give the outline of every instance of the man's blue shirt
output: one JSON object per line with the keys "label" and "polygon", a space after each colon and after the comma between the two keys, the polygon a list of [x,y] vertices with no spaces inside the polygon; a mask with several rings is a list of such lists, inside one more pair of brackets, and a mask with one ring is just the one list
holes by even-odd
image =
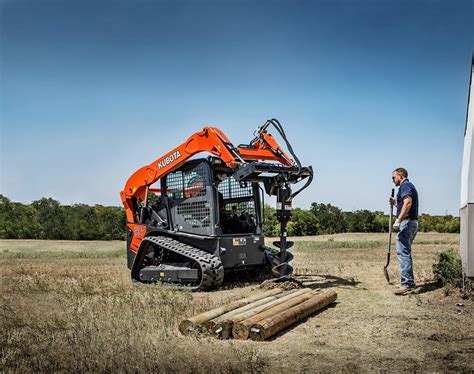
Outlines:
{"label": "man's blue shirt", "polygon": [[398,191],[397,198],[397,217],[399,216],[403,205],[403,198],[409,195],[412,199],[412,205],[409,211],[407,218],[414,219],[418,219],[418,194],[416,189],[414,185],[407,179],[405,179],[400,186]]}

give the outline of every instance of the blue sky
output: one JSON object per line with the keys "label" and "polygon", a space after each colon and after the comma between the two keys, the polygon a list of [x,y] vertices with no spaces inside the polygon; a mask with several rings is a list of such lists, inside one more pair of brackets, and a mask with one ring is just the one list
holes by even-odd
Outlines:
{"label": "blue sky", "polygon": [[391,171],[398,166],[406,167],[421,196],[420,211],[435,214],[458,214],[463,137],[474,30],[473,1],[195,1],[47,1],[3,0],[1,6],[1,193],[17,201],[28,202],[49,195],[65,204],[78,203],[120,205],[119,192],[127,179],[136,169],[172,149],[206,124],[221,128],[236,145],[249,141],[255,128],[269,118],[279,118],[300,160],[316,169],[315,181],[294,204],[307,208],[313,201],[330,203],[345,209],[387,210]]}

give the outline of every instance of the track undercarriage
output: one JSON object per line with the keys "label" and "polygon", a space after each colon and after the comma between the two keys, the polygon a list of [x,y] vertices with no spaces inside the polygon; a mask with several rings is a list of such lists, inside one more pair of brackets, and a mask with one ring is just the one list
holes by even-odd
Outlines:
{"label": "track undercarriage", "polygon": [[138,281],[145,282],[156,282],[158,281],[178,284],[191,290],[202,290],[215,288],[220,286],[224,279],[224,268],[219,257],[171,238],[163,236],[150,236],[143,239],[142,249],[143,253],[141,255],[143,259],[141,265],[136,264],[132,269],[132,278]]}

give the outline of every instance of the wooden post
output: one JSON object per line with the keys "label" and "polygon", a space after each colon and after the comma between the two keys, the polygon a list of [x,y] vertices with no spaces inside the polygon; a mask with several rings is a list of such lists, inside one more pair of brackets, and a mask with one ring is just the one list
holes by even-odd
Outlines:
{"label": "wooden post", "polygon": [[287,294],[283,293],[275,296],[276,299],[267,303],[250,309],[220,321],[215,324],[213,328],[213,332],[217,337],[225,339],[230,338],[232,335],[233,327],[236,323],[247,319],[265,311],[273,307],[287,302],[297,298],[302,295],[309,294],[312,290],[307,288],[305,289],[295,290],[291,290],[286,293]]}
{"label": "wooden post", "polygon": [[179,330],[182,334],[186,335],[195,328],[200,325],[207,321],[220,316],[228,312],[267,297],[280,294],[284,291],[280,288],[276,288],[263,293],[258,295],[254,295],[244,299],[238,300],[232,303],[212,310],[187,319],[182,321],[179,326]]}
{"label": "wooden post", "polygon": [[247,339],[249,336],[251,327],[260,321],[264,320],[277,314],[287,310],[312,298],[320,292],[319,289],[312,291],[308,289],[308,292],[296,296],[296,297],[287,299],[282,303],[276,304],[269,308],[265,309],[260,312],[239,321],[234,321],[232,329],[232,336],[237,339]]}
{"label": "wooden post", "polygon": [[259,306],[264,305],[274,300],[276,300],[298,290],[291,290],[289,291],[284,291],[274,295],[265,297],[246,305],[236,309],[230,311],[213,319],[207,321],[203,324],[206,329],[211,332],[215,330],[215,326],[219,323],[225,321],[230,320],[234,317],[242,313],[252,309]]}
{"label": "wooden post", "polygon": [[329,290],[325,291],[322,291],[308,300],[287,310],[260,321],[256,324],[252,325],[250,329],[250,338],[253,340],[261,341],[265,340],[291,325],[303,319],[334,302],[337,298],[337,293],[333,290]]}

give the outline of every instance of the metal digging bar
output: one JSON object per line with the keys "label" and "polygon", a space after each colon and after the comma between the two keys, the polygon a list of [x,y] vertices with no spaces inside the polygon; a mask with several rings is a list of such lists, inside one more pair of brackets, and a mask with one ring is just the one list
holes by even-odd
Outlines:
{"label": "metal digging bar", "polygon": [[387,247],[387,260],[386,264],[384,268],[384,275],[388,283],[390,284],[390,279],[388,271],[388,267],[390,263],[391,247],[392,228],[393,208],[394,205],[392,201],[393,201],[395,190],[396,189],[392,188],[391,195],[390,205],[389,226],[388,246]]}

